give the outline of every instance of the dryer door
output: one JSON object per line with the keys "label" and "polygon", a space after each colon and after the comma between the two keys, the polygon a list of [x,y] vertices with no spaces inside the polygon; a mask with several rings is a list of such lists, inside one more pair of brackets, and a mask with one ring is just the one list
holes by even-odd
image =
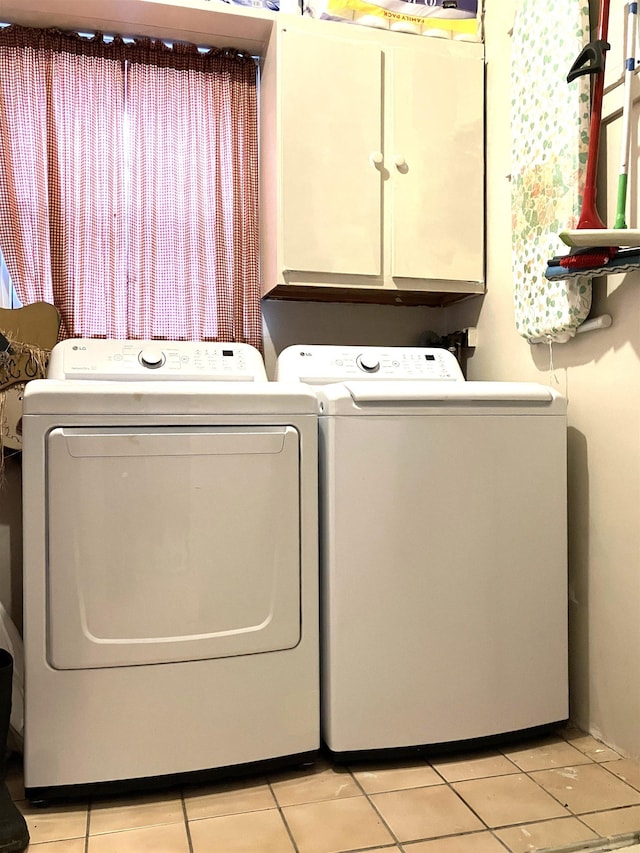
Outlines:
{"label": "dryer door", "polygon": [[300,640],[300,527],[299,434],[293,426],[244,427],[56,428],[48,434],[46,463],[48,528],[47,603],[48,662],[56,669],[136,665],[252,654],[294,647]]}

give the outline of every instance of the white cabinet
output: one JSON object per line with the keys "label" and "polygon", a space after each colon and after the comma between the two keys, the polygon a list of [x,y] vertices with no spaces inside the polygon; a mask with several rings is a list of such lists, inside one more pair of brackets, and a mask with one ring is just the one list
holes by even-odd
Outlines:
{"label": "white cabinet", "polygon": [[278,297],[442,304],[466,294],[484,292],[484,62],[482,45],[372,30],[368,28],[301,19],[278,22],[263,67],[261,164],[263,293]]}
{"label": "white cabinet", "polygon": [[377,276],[381,274],[381,169],[373,161],[374,155],[383,156],[381,95],[383,67],[381,52],[376,44],[336,42],[329,37],[297,32],[287,28],[282,32],[281,55],[282,100],[280,105],[282,125],[280,164],[282,178],[281,219],[282,257],[287,270]]}
{"label": "white cabinet", "polygon": [[466,49],[472,47],[475,56],[466,56],[464,52],[442,55],[433,49],[433,38],[423,37],[415,48],[393,50],[392,58],[390,124],[384,164],[391,174],[388,184],[391,206],[391,273],[394,277],[480,282],[483,278],[484,228],[484,150],[483,113],[484,65],[475,45],[454,45]]}

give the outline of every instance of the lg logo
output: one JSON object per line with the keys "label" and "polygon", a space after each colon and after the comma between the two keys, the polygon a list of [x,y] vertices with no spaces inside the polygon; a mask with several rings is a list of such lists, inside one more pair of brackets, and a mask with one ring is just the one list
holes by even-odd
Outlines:
{"label": "lg logo", "polygon": [[75,345],[71,348],[75,351],[86,351],[87,347],[85,346],[81,346]]}

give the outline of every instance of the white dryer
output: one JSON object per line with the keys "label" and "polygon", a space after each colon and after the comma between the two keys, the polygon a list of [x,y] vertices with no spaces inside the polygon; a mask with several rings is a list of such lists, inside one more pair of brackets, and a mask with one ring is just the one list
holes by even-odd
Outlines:
{"label": "white dryer", "polygon": [[319,698],[317,560],[317,401],[309,388],[268,383],[260,353],[245,344],[68,340],[54,347],[47,379],[29,383],[24,398],[24,625],[26,662],[25,787],[32,800],[78,791],[75,786],[126,780],[128,784],[152,784],[152,779],[307,755],[319,747]]}
{"label": "white dryer", "polygon": [[287,348],[279,357],[276,374],[281,381],[299,380],[315,386],[320,403],[321,631],[322,734],[334,757],[483,739],[558,723],[568,717],[567,638],[566,401],[548,386],[520,383],[466,382],[452,354],[441,349],[300,346]]}

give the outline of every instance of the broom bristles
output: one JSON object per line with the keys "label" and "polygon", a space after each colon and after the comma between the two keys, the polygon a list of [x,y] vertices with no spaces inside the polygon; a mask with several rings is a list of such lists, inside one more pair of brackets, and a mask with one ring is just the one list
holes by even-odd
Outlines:
{"label": "broom bristles", "polygon": [[568,269],[587,269],[596,267],[600,267],[609,262],[612,256],[607,250],[601,250],[577,255],[569,255],[565,256],[560,259],[560,265]]}

